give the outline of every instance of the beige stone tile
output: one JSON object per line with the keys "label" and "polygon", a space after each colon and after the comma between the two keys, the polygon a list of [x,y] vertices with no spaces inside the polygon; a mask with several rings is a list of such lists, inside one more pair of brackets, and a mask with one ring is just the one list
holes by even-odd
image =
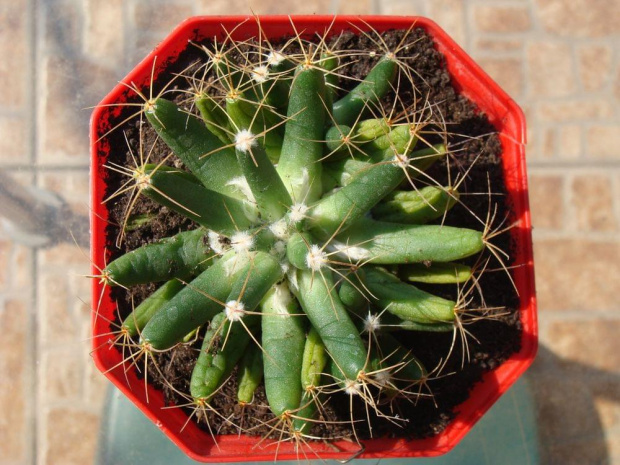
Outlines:
{"label": "beige stone tile", "polygon": [[128,53],[127,62],[133,67],[142,61],[158,44],[165,35],[162,33],[148,33],[144,31],[135,31],[132,45]]}
{"label": "beige stone tile", "polygon": [[620,432],[617,430],[607,432],[607,445],[609,457],[609,463],[615,465],[620,463]]}
{"label": "beige stone tile", "polygon": [[484,32],[499,33],[507,33],[524,32],[530,29],[532,25],[529,8],[519,5],[515,6],[505,5],[484,4],[482,5],[476,5],[473,9],[475,27],[480,31]]}
{"label": "beige stone tile", "polygon": [[[71,177],[72,173],[65,170],[55,172],[44,172],[39,175],[39,186],[44,189],[58,193],[64,189],[67,185],[71,183]],[[68,197],[72,197],[69,194]]]}
{"label": "beige stone tile", "polygon": [[251,14],[252,11],[257,14],[329,14],[331,2],[328,0],[310,0],[302,2],[293,0],[199,0],[198,5],[198,12],[201,14]]}
{"label": "beige stone tile", "polygon": [[579,68],[579,76],[583,86],[586,91],[597,91],[602,89],[609,80],[611,72],[612,55],[613,53],[611,46],[607,44],[599,45],[584,45],[578,48],[577,53]]}
{"label": "beige stone tile", "polygon": [[573,61],[570,46],[564,42],[532,41],[527,46],[528,74],[527,78],[530,88],[530,98],[535,99],[547,97],[558,97],[570,95],[576,90],[576,80],[573,71]]}
{"label": "beige stone tile", "polygon": [[81,358],[80,354],[83,348],[80,344],[68,344],[60,349],[49,350],[45,352],[41,362],[43,366],[43,378],[40,385],[40,394],[46,403],[68,400],[75,400],[82,396],[84,371],[81,362]]}
{"label": "beige stone tile", "polygon": [[616,392],[620,391],[620,385],[617,383],[610,383],[609,389],[612,389],[604,396],[596,396],[594,400],[595,406],[603,428],[608,431],[612,429],[620,427],[620,403],[616,398]]}
{"label": "beige stone tile", "polygon": [[428,15],[425,2],[413,0],[384,0],[380,2],[380,13],[387,15],[401,15],[424,16]]}
{"label": "beige stone tile", "polygon": [[614,83],[613,88],[614,95],[617,101],[620,100],[620,65],[619,65],[616,71],[615,75],[615,79]]}
{"label": "beige stone tile", "polygon": [[616,222],[620,225],[620,170],[616,170],[613,177],[614,179],[613,193],[615,205]]}
{"label": "beige stone tile", "polygon": [[40,251],[41,265],[50,267],[62,266],[66,269],[67,266],[71,266],[72,269],[77,270],[84,271],[84,274],[89,274],[90,268],[89,252],[81,249],[73,244],[70,243],[66,244],[60,244]]}
{"label": "beige stone tile", "polygon": [[557,321],[550,324],[547,337],[544,341],[552,351],[560,356],[565,363],[577,362],[587,367],[614,372],[620,364],[620,347],[617,335],[620,334],[620,319],[602,320],[567,321]]}
{"label": "beige stone tile", "polygon": [[137,28],[145,30],[168,33],[184,20],[193,15],[193,9],[191,4],[185,4],[176,2],[166,3],[140,2],[135,5],[135,9],[133,15],[133,20]]}
{"label": "beige stone tile", "polygon": [[42,463],[52,465],[83,465],[93,463],[96,448],[99,426],[99,417],[91,413],[72,408],[52,408],[47,412],[46,419],[47,429],[45,433],[47,448],[44,452]]}
{"label": "beige stone tile", "polygon": [[546,160],[554,157],[556,149],[556,136],[554,128],[542,126],[530,129],[531,123],[528,121],[528,130],[533,137],[528,139],[530,141],[528,155],[530,157],[541,160]]}
{"label": "beige stone tile", "polygon": [[606,120],[612,118],[614,113],[614,105],[607,100],[597,99],[592,99],[588,100],[555,102],[542,102],[537,105],[537,114],[541,122],[568,122],[597,120]]}
{"label": "beige stone tile", "polygon": [[41,102],[42,110],[39,152],[38,157],[41,162],[56,163],[60,160],[65,160],[70,163],[81,162],[86,163],[88,150],[87,128],[86,124],[80,124],[75,114],[75,108],[71,108],[76,104],[72,91],[79,86],[75,65],[72,60],[50,57],[46,61],[43,67],[43,74],[45,94]]}
{"label": "beige stone tile", "polygon": [[527,149],[527,158],[533,160],[547,160],[553,157],[555,153],[554,137],[554,130],[555,129],[538,125],[534,118],[531,117],[526,119],[527,123],[527,138],[528,142]]}
{"label": "beige stone tile", "polygon": [[0,289],[6,289],[9,284],[8,278],[10,274],[9,266],[12,250],[12,243],[7,240],[0,239]]}
{"label": "beige stone tile", "polygon": [[74,314],[88,319],[90,315],[91,291],[93,279],[85,277],[81,275],[70,273],[68,276],[69,288],[72,295],[76,298],[74,305],[75,310]]}
{"label": "beige stone tile", "polygon": [[28,16],[23,13],[29,9],[26,0],[18,0],[9,2],[0,2],[0,9],[0,55],[0,88],[5,90],[0,95],[0,107],[6,110],[16,110],[23,109],[27,103],[27,95],[31,81],[29,74],[29,45],[27,23]]}
{"label": "beige stone tile", "polygon": [[521,105],[521,108],[525,117],[526,125],[526,141],[527,139],[526,155],[528,158],[534,158],[539,154],[531,155],[535,150],[538,138],[538,134],[534,108],[532,104],[525,103]]}
{"label": "beige stone tile", "polygon": [[28,428],[27,415],[28,389],[25,383],[25,379],[27,366],[25,362],[28,358],[27,349],[28,327],[28,317],[27,304],[20,300],[8,300],[0,310],[1,325],[3,333],[3,339],[0,345],[0,413],[0,461],[16,463],[25,463],[27,456],[27,446]]}
{"label": "beige stone tile", "polygon": [[524,45],[524,41],[520,39],[492,38],[494,39],[481,38],[476,41],[475,45],[478,50],[488,52],[499,52],[497,53],[506,52],[512,52],[523,49]]}
{"label": "beige stone tile", "polygon": [[42,91],[39,101],[39,113],[38,162],[47,165],[80,164],[87,165],[89,149],[88,140],[88,124],[90,112],[86,107],[95,105],[117,82],[118,78],[111,70],[95,61],[89,61],[74,57],[52,55],[43,60],[41,67]]}
{"label": "beige stone tile", "polygon": [[512,98],[517,98],[522,94],[523,86],[523,79],[522,64],[521,60],[514,58],[479,58],[477,62]]}
{"label": "beige stone tile", "polygon": [[89,212],[88,197],[89,199],[89,172],[85,170],[66,171],[62,171],[41,173],[39,176],[39,186],[46,190],[56,193],[69,205],[73,213],[88,216]]}
{"label": "beige stone tile", "polygon": [[28,123],[26,117],[18,117],[0,116],[0,163],[5,164],[26,164],[30,162],[29,143],[29,132]]}
{"label": "beige stone tile", "polygon": [[337,14],[351,14],[355,15],[362,14],[372,14],[372,0],[363,0],[355,1],[345,0],[341,0],[338,10]]}
{"label": "beige stone tile", "polygon": [[123,63],[124,47],[123,8],[124,0],[108,0],[104,2],[97,0],[85,0],[84,33],[84,52],[89,58],[94,59],[110,68],[116,68]]}
{"label": "beige stone tile", "polygon": [[614,213],[613,194],[613,187],[611,177],[604,175],[591,174],[589,175],[577,175],[573,180],[571,187],[571,204],[577,228],[584,231],[613,231],[617,229],[617,220]]}
{"label": "beige stone tile", "polygon": [[533,121],[535,117],[534,110],[535,107],[533,103],[529,102],[524,102],[520,105],[526,119],[526,121]]}
{"label": "beige stone tile", "polygon": [[40,22],[37,25],[38,33],[40,37],[40,44],[41,52],[46,53],[60,53],[64,55],[76,55],[81,52],[82,42],[82,25],[83,13],[81,0],[53,0],[55,1],[42,2],[37,10]]}
{"label": "beige stone tile", "polygon": [[620,276],[620,241],[601,242],[573,239],[538,239],[535,234],[534,246],[535,258],[537,294],[540,312],[571,310],[585,311],[596,310],[618,310],[617,280],[606,278]]}
{"label": "beige stone tile", "polygon": [[438,23],[458,44],[464,47],[466,46],[464,8],[465,0],[434,0],[428,3],[428,16]]}
{"label": "beige stone tile", "polygon": [[615,0],[535,0],[536,12],[538,19],[544,30],[560,35],[570,37],[600,37],[609,36],[617,33],[620,22],[620,3]]}
{"label": "beige stone tile", "polygon": [[556,175],[533,174],[529,176],[529,190],[532,219],[532,223],[535,230],[542,229],[561,230],[564,226],[564,180],[562,176]]}
{"label": "beige stone tile", "polygon": [[614,196],[616,207],[615,211],[616,213],[616,221],[620,223],[620,172],[616,170],[614,177]]}
{"label": "beige stone tile", "polygon": [[[620,425],[620,400],[617,395],[620,391],[620,378],[613,372],[606,372],[595,369],[589,373],[593,374],[588,384],[591,391],[596,399],[596,403],[602,405],[609,406],[611,410],[616,412],[609,412],[609,415],[605,415],[604,424],[605,428],[613,428]],[[585,370],[590,370],[587,366]],[[604,416],[601,413],[601,418]]]}
{"label": "beige stone tile", "polygon": [[29,247],[22,246],[8,240],[0,239],[0,290],[5,291],[15,291],[19,292],[32,287],[32,251]]}
{"label": "beige stone tile", "polygon": [[12,280],[13,289],[30,289],[33,285],[33,256],[34,252],[31,248],[21,245],[15,244],[13,248],[13,252],[11,264]]}
{"label": "beige stone tile", "polygon": [[587,156],[591,158],[620,159],[620,125],[597,125],[588,128],[586,132],[587,152]]}
{"label": "beige stone tile", "polygon": [[[92,307],[92,300],[90,297],[90,292],[84,294],[78,294],[72,293],[75,298],[71,311],[78,318],[89,321],[91,313]],[[88,279],[89,282],[93,280]]]}
{"label": "beige stone tile", "polygon": [[110,383],[104,375],[97,369],[91,356],[89,355],[86,361],[85,370],[84,400],[88,405],[95,406],[103,405],[107,390],[110,386]]}
{"label": "beige stone tile", "polygon": [[620,463],[620,434],[616,429],[615,431],[607,432],[607,439],[606,444],[609,458],[608,463],[615,465]]}
{"label": "beige stone tile", "polygon": [[582,131],[582,127],[578,125],[564,125],[557,129],[557,156],[564,159],[578,159],[582,154],[582,144],[583,138]]}
{"label": "beige stone tile", "polygon": [[58,273],[48,272],[43,274],[39,279],[39,303],[38,316],[40,324],[39,329],[39,335],[41,344],[45,347],[59,347],[76,342],[80,338],[79,331],[80,329],[71,312],[71,306],[72,298],[68,289],[66,276]]}

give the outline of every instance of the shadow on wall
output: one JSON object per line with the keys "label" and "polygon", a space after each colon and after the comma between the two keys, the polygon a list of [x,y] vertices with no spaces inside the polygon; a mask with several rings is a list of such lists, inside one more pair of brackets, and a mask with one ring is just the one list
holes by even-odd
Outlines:
{"label": "shadow on wall", "polygon": [[117,82],[122,73],[115,64],[117,60],[113,57],[107,60],[102,60],[88,52],[81,12],[82,8],[81,2],[71,1],[47,0],[40,3],[37,15],[41,20],[38,26],[39,35],[38,52],[41,58],[36,66],[45,90],[44,98],[41,99],[39,112],[45,123],[39,125],[38,161],[51,164],[66,163],[73,165],[87,166],[89,149],[88,143],[90,107],[98,102]]}
{"label": "shadow on wall", "polygon": [[85,250],[89,248],[89,218],[72,211],[70,206],[61,195],[29,185],[23,185],[17,181],[10,175],[0,169],[0,230],[6,234],[14,241],[30,247],[48,247],[63,242],[74,242]]}
{"label": "shadow on wall", "polygon": [[610,462],[609,452],[605,437],[605,430],[614,413],[608,404],[620,404],[620,373],[602,370],[581,363],[565,360],[545,347],[540,346],[536,361],[527,374],[536,408],[536,418],[539,436],[541,463],[546,464],[578,465],[589,464],[605,464]]}

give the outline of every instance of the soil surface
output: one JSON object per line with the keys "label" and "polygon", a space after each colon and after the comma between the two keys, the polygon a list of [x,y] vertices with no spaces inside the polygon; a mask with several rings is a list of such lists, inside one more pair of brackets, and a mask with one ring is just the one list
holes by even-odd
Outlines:
{"label": "soil surface", "polygon": [[[405,43],[397,52],[401,62],[411,75],[413,83],[401,82],[399,97],[406,105],[415,103],[428,110],[420,113],[421,119],[431,114],[446,122],[447,133],[427,135],[429,143],[441,142],[445,136],[453,155],[447,161],[436,164],[428,174],[444,185],[468,172],[459,188],[465,207],[458,205],[446,216],[445,223],[482,230],[482,226],[476,217],[484,219],[491,209],[495,214],[494,227],[510,224],[510,206],[506,201],[501,169],[501,147],[492,125],[469,101],[457,93],[452,86],[441,55],[423,29],[414,29],[405,39],[406,31],[391,31],[381,35],[390,51]],[[496,260],[492,259],[488,271],[482,275],[479,284],[484,293],[487,308],[499,307],[486,317],[473,311],[466,326],[467,336],[458,335],[450,358],[445,359],[453,343],[453,334],[416,332],[398,336],[432,373],[424,392],[429,393],[413,403],[404,401],[385,406],[386,410],[408,420],[401,428],[380,418],[370,417],[374,436],[429,437],[444,429],[483,373],[499,365],[519,348],[521,330],[517,313],[519,301],[507,276]],[[196,226],[190,221],[142,197],[133,203],[130,225],[120,249],[114,245],[128,205],[133,201],[129,192],[109,203],[111,223],[108,229],[109,247],[114,257],[139,246]],[[201,343],[200,337],[193,345],[186,345],[157,356],[157,363],[167,382],[163,382],[156,369],[150,369],[151,382],[163,390],[169,403],[186,404],[169,386],[183,392],[189,392],[189,380]],[[140,136],[143,148],[152,149],[150,160],[155,163],[169,155],[169,150],[137,116],[109,135],[114,150],[109,161],[128,166],[135,166],[124,138],[125,133],[134,157],[140,149]],[[254,427],[251,434],[264,435],[270,431],[260,424],[272,420],[262,387],[258,390],[254,404],[241,408],[235,403],[236,379],[234,374],[213,401],[213,406],[244,427]],[[375,40],[346,33],[331,40],[332,48],[339,50],[368,50],[377,52],[375,58],[358,55],[339,70],[339,74],[363,79],[382,53]],[[339,394],[326,405],[325,419],[342,423],[316,426],[311,434],[324,437],[351,436],[350,425],[345,424],[350,417],[348,395]],[[130,312],[132,297],[135,306],[155,289],[155,284],[133,287],[128,291],[114,288],[113,296],[119,304],[119,313],[122,318]],[[156,89],[168,82],[173,74],[182,71],[205,55],[196,47],[190,46],[154,85]],[[107,172],[108,194],[114,194],[128,178],[111,170]],[[457,290],[451,286],[427,286],[423,288],[439,295],[456,299]],[[237,430],[211,415],[210,426],[221,434],[236,434]],[[509,233],[493,238],[493,243],[507,253],[512,254]],[[176,79],[176,92],[166,96],[184,102],[183,79]],[[361,438],[369,437],[368,421],[357,423],[357,435]],[[355,416],[364,419],[367,411],[360,402],[354,402]],[[340,79],[341,94],[357,83],[351,79]],[[482,306],[478,293],[474,291],[469,308]],[[393,108],[392,97],[381,101],[385,109]],[[117,120],[122,121],[132,110],[128,108]],[[445,362],[440,374],[432,370]],[[141,224],[142,214],[150,221]],[[467,355],[463,350],[465,340],[467,344]],[[293,46],[286,51],[295,51]]]}

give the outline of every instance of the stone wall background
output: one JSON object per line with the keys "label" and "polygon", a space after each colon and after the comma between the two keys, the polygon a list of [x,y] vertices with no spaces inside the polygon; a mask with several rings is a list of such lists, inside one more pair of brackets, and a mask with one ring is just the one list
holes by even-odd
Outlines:
{"label": "stone wall background", "polygon": [[[324,0],[193,0],[157,1],[125,0],[14,0],[0,5],[0,168],[22,184],[58,192],[77,213],[88,214],[88,123],[91,107],[181,20],[190,15],[253,12],[264,14],[283,13],[401,14],[429,16],[442,25],[523,108],[528,118],[528,159],[540,314],[541,352],[530,374],[536,395],[544,463],[573,464],[620,464],[620,300],[616,294],[620,277],[620,6],[617,0]],[[22,246],[5,233],[0,238],[0,326],[4,336],[0,348],[0,465],[33,464],[87,464],[92,462],[106,381],[95,371],[89,355],[89,281],[80,276],[90,273],[86,253],[69,242],[47,249]]]}

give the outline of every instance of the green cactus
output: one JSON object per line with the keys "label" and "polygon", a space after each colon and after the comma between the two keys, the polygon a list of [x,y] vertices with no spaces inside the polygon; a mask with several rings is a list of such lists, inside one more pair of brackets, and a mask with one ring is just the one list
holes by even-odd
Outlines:
{"label": "green cactus", "polygon": [[[283,428],[294,437],[307,436],[322,396],[339,389],[366,402],[371,409],[380,410],[380,401],[372,396],[408,397],[416,390],[407,390],[428,372],[419,360],[390,335],[368,339],[381,328],[379,316],[364,320],[367,308],[386,315],[390,331],[458,331],[460,302],[439,298],[408,282],[460,283],[474,276],[469,267],[454,262],[480,253],[486,246],[486,232],[426,223],[445,216],[451,207],[461,201],[455,188],[413,183],[437,160],[448,155],[446,144],[430,146],[421,135],[423,124],[409,121],[400,123],[376,116],[381,99],[394,92],[397,80],[405,78],[393,53],[383,55],[365,79],[337,99],[338,55],[326,50],[319,53],[266,58],[267,65],[248,66],[256,60],[250,55],[233,61],[225,52],[210,55],[211,79],[223,92],[217,97],[204,91],[193,94],[193,114],[160,95],[145,102],[143,111],[151,127],[189,171],[145,163],[132,170],[138,192],[194,221],[199,228],[132,251],[109,264],[101,274],[109,286],[129,286],[149,282],[165,282],[151,303],[142,304],[125,320],[135,344],[143,352],[170,350],[199,328],[208,328],[188,395],[198,405],[207,405],[241,359],[243,364],[242,404],[250,403],[256,387],[263,377],[267,398]],[[251,370],[250,363],[261,363],[265,374]],[[321,361],[317,373],[309,367],[310,360]],[[263,350],[262,360],[248,353]]]}

